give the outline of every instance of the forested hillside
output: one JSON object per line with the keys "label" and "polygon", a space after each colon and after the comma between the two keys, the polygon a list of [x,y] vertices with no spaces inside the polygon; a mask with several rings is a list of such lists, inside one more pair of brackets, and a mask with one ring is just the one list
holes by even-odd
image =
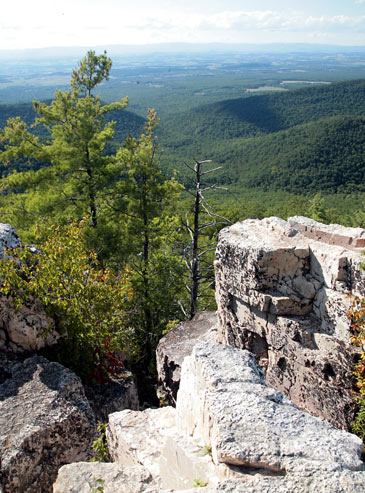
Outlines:
{"label": "forested hillside", "polygon": [[[64,92],[57,90],[53,100],[28,104],[0,106],[0,191],[0,221],[14,225],[25,243],[33,242],[50,253],[50,265],[26,257],[23,263],[30,270],[19,276],[14,264],[9,265],[3,277],[8,277],[5,294],[14,290],[45,302],[57,316],[62,330],[71,315],[75,330],[72,351],[64,347],[66,357],[75,356],[70,365],[82,374],[110,359],[109,348],[129,355],[132,367],[142,381],[154,373],[154,350],[159,339],[172,324],[210,306],[214,301],[213,255],[218,232],[227,222],[275,215],[285,218],[299,213],[326,222],[338,222],[355,226],[364,225],[365,79],[275,93],[222,101],[177,114],[165,115],[160,123],[155,111],[148,109],[146,119],[126,110],[127,98],[105,104],[96,91],[101,82],[108,81],[112,62],[105,53],[99,56],[90,50],[71,75],[70,88]],[[111,318],[97,317],[93,323],[87,311],[94,303],[107,308]],[[31,291],[27,292],[22,282],[34,274]],[[88,368],[79,368],[85,364],[78,354],[88,354]],[[70,273],[64,270],[65,260],[69,261]],[[72,265],[81,267],[75,275]],[[100,336],[98,324],[106,330]],[[80,297],[81,306],[72,303]]]}
{"label": "forested hillside", "polygon": [[311,87],[283,93],[268,94],[227,101],[201,107],[176,116],[161,123],[161,141],[164,145],[163,165],[170,170],[176,167],[181,173],[182,180],[186,180],[187,172],[178,163],[195,155],[203,156],[225,165],[218,178],[221,184],[235,183],[247,187],[258,187],[267,190],[285,190],[295,193],[311,193],[321,191],[326,193],[347,192],[363,189],[364,136],[365,92],[365,79],[315,87]]}
{"label": "forested hillside", "polygon": [[[190,172],[182,163],[195,157],[212,159],[225,167],[215,178],[221,184],[235,184],[245,187],[267,190],[284,190],[294,193],[315,193],[319,191],[327,193],[362,191],[364,179],[364,148],[365,80],[361,79],[320,86],[314,86],[281,93],[272,93],[224,101],[199,107],[189,111],[163,118],[158,129],[162,165],[169,175],[176,168],[181,180],[186,183]],[[106,121],[116,121],[113,142],[108,144],[110,152],[114,151],[129,133],[134,136],[140,135],[145,120],[131,111],[113,111],[107,114]],[[33,121],[35,114],[31,104],[0,105],[0,127],[4,126],[8,118],[18,115],[27,123]],[[22,170],[38,167],[32,160],[21,160],[11,167],[0,169],[3,177],[16,166]]]}
{"label": "forested hillside", "polygon": [[312,87],[281,93],[272,93],[225,101],[200,107],[172,117],[162,122],[161,131],[164,142],[176,147],[180,147],[182,143],[205,142],[223,138],[227,139],[271,133],[286,129],[296,125],[335,115],[363,115],[365,111],[365,79]]}
{"label": "forested hillside", "polygon": [[266,191],[281,190],[299,194],[315,193],[319,191],[327,193],[350,192],[356,190],[364,190],[365,174],[364,160],[365,152],[365,117],[335,116],[293,127],[287,130],[253,138],[231,140],[229,150],[224,147],[222,141],[214,142],[211,148],[216,160],[224,165],[219,178],[219,183],[236,183],[246,187],[261,188]]}

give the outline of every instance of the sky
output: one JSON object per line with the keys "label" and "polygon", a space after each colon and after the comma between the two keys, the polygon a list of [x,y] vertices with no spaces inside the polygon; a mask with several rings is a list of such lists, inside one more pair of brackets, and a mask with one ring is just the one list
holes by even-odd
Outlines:
{"label": "sky", "polygon": [[1,8],[0,27],[0,50],[72,46],[100,47],[115,44],[143,44],[181,42],[200,43],[310,43],[365,46],[365,0],[182,0],[60,0],[56,2],[49,0],[6,0]]}

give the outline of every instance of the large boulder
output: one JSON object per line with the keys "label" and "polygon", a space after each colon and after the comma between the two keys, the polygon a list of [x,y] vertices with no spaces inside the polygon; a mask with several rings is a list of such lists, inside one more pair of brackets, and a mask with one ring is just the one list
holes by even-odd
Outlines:
{"label": "large boulder", "polygon": [[35,356],[13,366],[11,376],[0,385],[0,428],[1,482],[4,493],[44,493],[52,491],[52,485],[56,477],[59,467],[67,463],[86,460],[91,457],[91,445],[96,436],[95,417],[85,396],[81,381],[74,373],[57,363],[52,363],[41,357]]}
{"label": "large boulder", "polygon": [[217,317],[216,312],[198,312],[192,320],[180,323],[169,331],[159,342],[156,352],[156,362],[158,377],[159,381],[162,385],[170,404],[175,405],[180,380],[181,366],[185,357],[191,354],[193,348],[197,343],[216,339],[216,333]]}
{"label": "large boulder", "polygon": [[335,428],[327,422],[301,411],[281,393],[267,386],[252,354],[232,347],[210,343],[196,345],[191,356],[184,360],[177,403],[177,426],[180,431],[210,446],[214,464],[224,463],[238,472],[242,476],[220,484],[215,491],[258,491],[312,492],[318,488],[323,492],[345,492],[362,491],[365,487],[365,468],[361,459],[362,441],[356,436]]}
{"label": "large boulder", "polygon": [[348,429],[353,419],[355,408],[352,392],[352,373],[357,350],[350,344],[350,331],[346,313],[350,303],[349,292],[360,295],[365,295],[364,278],[360,266],[362,262],[361,249],[365,236],[365,230],[335,226],[326,226],[306,218],[296,217],[285,221],[275,218],[261,220],[249,220],[236,224],[221,231],[216,254],[216,294],[219,321],[218,340],[236,347],[247,349],[254,353],[269,385],[283,392],[299,406],[315,415],[327,419],[336,426]]}
{"label": "large boulder", "polygon": [[[195,346],[192,355],[184,360],[177,406],[177,427],[186,434],[200,439],[211,446],[213,462],[246,467],[261,468],[284,475],[304,470],[314,474],[342,470],[361,471],[365,470],[361,457],[362,451],[362,441],[354,435],[335,428],[327,422],[303,412],[281,393],[267,386],[253,354],[225,345],[206,343]],[[365,482],[365,471],[362,476]]]}

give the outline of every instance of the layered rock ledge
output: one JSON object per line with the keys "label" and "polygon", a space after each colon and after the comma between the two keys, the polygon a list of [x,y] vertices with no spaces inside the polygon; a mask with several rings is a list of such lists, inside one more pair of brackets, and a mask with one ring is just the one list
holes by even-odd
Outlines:
{"label": "layered rock ledge", "polygon": [[[91,478],[99,478],[105,493],[141,491],[153,493],[165,491],[196,491],[193,486],[200,485],[201,491],[214,492],[268,493],[273,491],[284,493],[311,493],[318,490],[324,493],[351,493],[365,490],[365,469],[361,459],[362,443],[360,439],[300,410],[281,393],[267,386],[253,354],[246,351],[220,344],[206,342],[195,346],[191,356],[186,358],[182,365],[181,380],[176,409],[172,407],[115,413],[109,417],[108,443],[114,464],[66,465],[60,471],[54,489],[54,493],[91,492],[95,486]],[[135,489],[118,489],[116,477],[123,478],[127,486],[132,478],[138,475]]]}
{"label": "layered rock ledge", "polygon": [[349,292],[363,296],[365,292],[364,276],[360,268],[362,261],[362,247],[365,240],[365,231],[358,228],[346,228],[335,225],[328,226],[306,218],[294,217],[287,222],[276,218],[243,221],[221,231],[216,254],[216,295],[219,321],[218,341],[237,347],[247,349],[254,353],[269,385],[281,391],[299,406],[314,415],[322,417],[339,427],[349,429],[355,410],[352,392],[352,373],[356,351],[350,344],[350,331],[346,313],[350,303]]}

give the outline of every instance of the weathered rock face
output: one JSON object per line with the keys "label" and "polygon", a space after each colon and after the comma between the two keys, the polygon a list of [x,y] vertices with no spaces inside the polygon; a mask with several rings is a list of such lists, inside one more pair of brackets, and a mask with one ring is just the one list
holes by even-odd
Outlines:
{"label": "weathered rock face", "polygon": [[263,492],[310,493],[317,491],[324,493],[350,493],[363,491],[365,487],[365,467],[361,460],[362,444],[360,439],[300,410],[281,393],[267,386],[253,354],[243,350],[220,344],[205,342],[194,347],[191,356],[186,357],[182,365],[181,380],[176,409],[171,407],[141,411],[123,411],[110,416],[107,437],[111,455],[116,464],[102,464],[97,468],[91,464],[65,466],[61,469],[53,493],[63,493],[77,491],[90,492],[96,478],[102,479],[105,493],[115,493],[121,477],[128,486],[138,470],[135,491],[155,492],[160,491],[193,491],[194,484],[207,485],[200,490],[214,493],[229,492],[259,493]]}
{"label": "weathered rock face", "polygon": [[[46,337],[42,336],[43,332],[50,327],[54,328],[54,321],[46,315],[43,307],[38,303],[22,306],[20,310],[16,311],[12,306],[10,298],[0,295],[0,350],[9,350],[16,353],[21,353],[35,351],[57,342],[60,336],[54,332]],[[7,224],[0,223],[0,259],[3,258],[5,249],[12,249],[20,246],[20,241],[13,227]]]}
{"label": "weathered rock face", "polygon": [[351,392],[353,361],[355,350],[349,343],[349,323],[345,315],[349,305],[348,292],[365,295],[364,278],[360,270],[361,250],[357,247],[365,242],[365,231],[360,229],[326,226],[306,218],[296,217],[285,221],[275,218],[260,220],[248,220],[225,229],[221,232],[216,255],[216,293],[219,321],[218,340],[236,347],[248,349],[255,354],[268,384],[285,393],[297,405],[313,414],[324,418],[339,427],[348,428],[353,419],[354,404]]}
{"label": "weathered rock face", "polygon": [[216,333],[217,317],[216,312],[200,312],[195,315],[192,321],[182,322],[168,332],[169,333],[160,340],[156,352],[156,358],[158,378],[167,394],[169,401],[172,405],[176,404],[177,391],[179,387],[181,368],[182,363],[185,357],[190,355],[194,346],[199,342],[210,341],[216,340]]}
{"label": "weathered rock face", "polygon": [[80,379],[69,370],[56,363],[51,363],[41,357],[34,356],[13,367],[12,376],[0,385],[0,440],[1,462],[1,482],[4,493],[43,493],[51,491],[59,467],[64,464],[87,459],[91,456],[90,446],[96,435],[94,415],[87,400]]}
{"label": "weathered rock face", "polygon": [[[364,470],[364,465],[361,459],[362,441],[354,435],[335,428],[327,422],[301,411],[281,393],[267,386],[257,365],[253,354],[228,346],[208,343],[195,346],[192,355],[184,360],[177,406],[177,425],[179,429],[211,446],[213,462],[246,467],[262,468],[285,475],[301,471],[312,471],[313,475],[327,471],[349,470],[354,471]],[[365,482],[365,471],[361,476]]]}
{"label": "weathered rock face", "polygon": [[191,356],[184,360],[177,403],[177,429],[211,446],[213,463],[224,464],[236,473],[236,477],[219,483],[214,491],[258,491],[313,492],[313,484],[323,492],[344,492],[361,491],[365,486],[364,464],[361,460],[362,444],[360,439],[300,410],[281,393],[267,386],[252,354],[232,347],[208,343],[196,345]]}
{"label": "weathered rock face", "polygon": [[15,310],[11,304],[11,300],[4,296],[0,296],[0,349],[8,349],[16,353],[20,353],[36,351],[48,346],[56,343],[60,337],[58,333],[53,332],[45,337],[42,335],[44,331],[54,327],[54,321],[46,315],[44,309],[38,302],[31,305],[23,305],[19,310]]}
{"label": "weathered rock face", "polygon": [[11,225],[7,224],[0,223],[0,257],[3,257],[5,249],[11,249],[16,248],[20,246],[20,240],[15,230]]}

